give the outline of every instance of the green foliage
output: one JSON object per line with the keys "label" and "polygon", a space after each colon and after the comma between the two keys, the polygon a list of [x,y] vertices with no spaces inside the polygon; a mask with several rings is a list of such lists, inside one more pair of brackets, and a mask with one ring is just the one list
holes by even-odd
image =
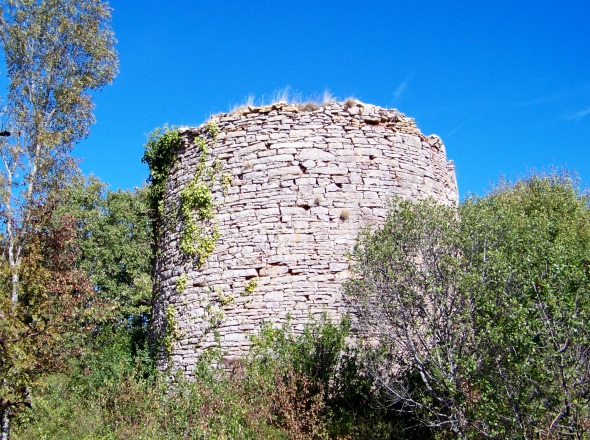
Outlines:
{"label": "green foliage", "polygon": [[183,293],[186,287],[186,284],[188,280],[188,276],[186,274],[183,274],[177,279],[176,284],[176,289],[178,293]]}
{"label": "green foliage", "polygon": [[214,122],[210,121],[208,121],[205,125],[205,127],[214,141],[215,142],[216,142],[219,132],[219,127]]}
{"label": "green foliage", "polygon": [[402,425],[385,410],[376,410],[373,406],[371,382],[357,373],[358,361],[355,354],[344,346],[349,324],[332,324],[325,317],[307,325],[299,337],[288,326],[282,329],[265,326],[246,361],[233,364],[231,373],[223,367],[222,353],[216,348],[206,350],[196,366],[189,381],[181,377],[169,377],[155,371],[145,356],[130,356],[130,340],[121,332],[98,335],[96,342],[97,352],[87,352],[69,375],[53,375],[37,385],[32,403],[37,410],[19,415],[14,437],[21,439],[54,438],[75,439],[79,438],[114,439],[138,438],[153,439],[165,438],[242,439],[385,439],[408,438],[397,435],[394,428]]}
{"label": "green foliage", "polygon": [[142,161],[148,165],[150,172],[148,180],[150,184],[149,204],[153,212],[153,216],[154,222],[163,215],[163,198],[166,188],[168,178],[170,171],[176,160],[176,155],[178,151],[182,146],[182,140],[176,128],[171,128],[165,126],[162,128],[157,128],[149,135]]}
{"label": "green foliage", "polygon": [[104,340],[96,343],[102,350],[85,360],[83,368],[73,370],[69,377],[61,375],[49,377],[36,388],[33,401],[35,411],[22,414],[17,420],[15,437],[19,439],[57,438],[70,439],[125,439],[132,438],[155,439],[178,439],[191,438],[216,439],[284,439],[288,437],[272,426],[270,412],[263,397],[246,394],[241,382],[230,378],[223,370],[211,367],[211,363],[219,361],[219,354],[213,351],[198,363],[192,382],[180,377],[168,377],[154,371],[150,363],[145,361],[143,357],[130,357],[129,341],[119,335],[103,336]]}
{"label": "green foliage", "polygon": [[[3,319],[0,325],[0,340],[7,344],[0,354],[4,378],[4,390],[13,389],[12,394],[1,397],[23,406],[27,403],[26,388],[37,382],[43,373],[63,370],[74,361],[81,365],[89,359],[88,354],[97,355],[101,349],[107,350],[110,343],[100,335],[120,332],[128,337],[132,347],[128,354],[136,356],[146,344],[151,294],[151,268],[149,254],[151,244],[150,227],[144,191],[130,192],[126,191],[108,192],[98,180],[76,178],[70,186],[54,194],[52,199],[31,213],[31,223],[34,227],[29,233],[19,275],[20,295],[18,307],[12,308],[10,301],[10,267],[4,262],[1,268],[3,292],[0,309]],[[97,341],[105,341],[105,347],[99,347]]]}
{"label": "green foliage", "polygon": [[[197,136],[194,141],[200,152],[199,160],[197,164],[193,178],[181,192],[180,197],[180,210],[184,224],[180,236],[180,248],[184,254],[195,258],[195,264],[200,267],[214,251],[215,245],[220,236],[218,226],[213,221],[217,207],[213,199],[212,188],[216,181],[222,164],[216,160],[212,166],[207,167],[208,154],[209,150],[205,139]],[[216,124],[209,122],[205,126],[215,144],[219,130]],[[224,173],[220,182],[224,190],[231,182],[231,175],[229,181]]]}
{"label": "green foliage", "polygon": [[77,264],[88,276],[95,287],[95,297],[105,304],[101,322],[94,321],[103,328],[106,326],[127,327],[134,335],[135,342],[138,348],[145,346],[147,339],[147,325],[151,312],[152,271],[150,255],[153,243],[149,210],[149,192],[147,188],[138,189],[134,191],[108,191],[105,185],[95,178],[85,179],[78,177],[59,194],[60,204],[57,211],[74,217],[78,228],[77,243],[81,250]]}
{"label": "green foliage", "polygon": [[214,206],[213,200],[210,188],[203,182],[192,180],[182,192],[181,195],[181,204],[183,214],[189,215],[194,214],[197,220],[213,219],[215,214],[213,210]]}
{"label": "green foliage", "polygon": [[116,77],[118,63],[114,36],[110,26],[110,10],[106,2],[97,0],[49,0],[41,2],[34,1],[14,0],[3,4],[0,32],[9,81],[8,101],[11,131],[23,137],[21,147],[31,152],[39,148],[46,154],[34,156],[34,165],[49,165],[54,171],[59,154],[72,148],[73,144],[88,135],[88,127],[94,120],[92,113],[93,107],[89,91],[101,89]]}
{"label": "green foliage", "polygon": [[219,237],[219,232],[217,226],[213,225],[210,235],[205,233],[205,227],[201,226],[200,222],[213,219],[215,215],[215,207],[210,187],[206,183],[199,181],[195,177],[181,193],[180,197],[181,203],[181,210],[184,220],[184,227],[181,234],[180,248],[186,254],[193,256],[197,255],[197,265],[201,265],[210,256],[214,249],[214,245]]}
{"label": "green foliage", "polygon": [[277,423],[286,428],[292,438],[321,438],[384,439],[405,438],[413,432],[412,427],[407,425],[403,417],[395,416],[385,408],[378,406],[372,379],[363,374],[363,358],[360,352],[349,347],[346,342],[351,327],[347,319],[336,325],[324,315],[317,319],[312,319],[305,325],[302,333],[297,335],[288,323],[279,329],[267,323],[262,328],[259,335],[253,337],[251,350],[246,362],[246,377],[252,389],[270,396]]}
{"label": "green foliage", "polygon": [[[64,249],[61,261],[50,247],[43,234],[61,234],[74,229],[69,226],[32,224],[38,220],[38,210],[49,212],[54,209],[50,202],[53,192],[61,188],[76,168],[69,155],[74,145],[88,135],[90,125],[94,122],[91,91],[100,90],[116,76],[118,63],[114,36],[110,26],[110,9],[104,0],[52,0],[40,1],[10,0],[2,3],[0,10],[0,37],[8,80],[6,108],[2,115],[3,125],[12,135],[0,141],[0,222],[5,226],[1,232],[1,259],[3,284],[0,296],[0,319],[3,323],[0,339],[3,356],[10,352],[11,361],[0,361],[4,368],[8,368],[10,379],[2,380],[2,394],[0,398],[0,428],[3,439],[8,437],[8,415],[23,401],[4,394],[8,388],[20,395],[42,373],[54,370],[54,364],[46,354],[53,349],[55,358],[60,359],[59,343],[69,339],[65,336],[75,325],[81,298],[88,292],[81,284],[75,286],[72,253]],[[62,247],[71,245],[70,237],[63,237]],[[16,358],[29,358],[27,362],[14,362]]]}
{"label": "green foliage", "polygon": [[259,281],[257,277],[250,279],[246,284],[244,288],[244,295],[250,295],[254,292],[258,285],[258,281]]}
{"label": "green foliage", "polygon": [[[193,178],[181,192],[179,211],[183,225],[180,236],[180,249],[186,255],[195,259],[195,264],[200,267],[213,252],[220,235],[217,224],[213,221],[217,207],[213,199],[212,188],[219,178],[225,195],[231,182],[231,175],[225,173],[218,177],[222,163],[214,159],[212,166],[207,166],[209,150],[206,139],[196,136],[194,143],[200,154]],[[157,238],[164,213],[164,195],[170,171],[175,162],[178,151],[182,146],[183,141],[177,129],[165,127],[151,133],[146,144],[142,161],[148,164],[150,170],[148,199],[152,212],[153,235]],[[216,124],[211,121],[204,125],[213,143],[217,140],[219,129]]]}
{"label": "green foliage", "polygon": [[566,175],[535,176],[512,185],[502,184],[486,198],[467,200],[462,207],[461,215],[470,245],[469,264],[474,269],[470,275],[479,282],[470,279],[478,311],[477,325],[494,355],[485,365],[489,383],[494,384],[495,400],[491,400],[494,423],[516,436],[540,435],[552,438],[587,435],[590,428],[590,361],[587,350],[590,345],[590,249],[590,196],[578,193],[574,177]]}
{"label": "green foliage", "polygon": [[232,175],[229,173],[222,173],[221,178],[221,185],[223,189],[224,195],[227,195],[230,186],[232,181]]}
{"label": "green foliage", "polygon": [[251,355],[263,365],[277,364],[284,368],[292,367],[299,372],[313,377],[317,377],[327,384],[336,367],[342,351],[346,348],[345,339],[349,332],[350,327],[348,321],[344,320],[340,325],[332,324],[323,314],[319,321],[311,319],[310,323],[305,326],[302,335],[296,335],[289,323],[278,329],[269,323],[264,323],[259,334],[252,337],[253,348]]}
{"label": "green foliage", "polygon": [[40,411],[29,419],[18,420],[19,424],[15,430],[16,439],[126,439],[132,438],[151,439],[183,439],[187,438],[208,439],[268,439],[285,440],[289,438],[287,434],[271,425],[267,407],[243,394],[242,390],[227,379],[216,381],[198,378],[193,382],[181,380],[174,384],[159,378],[154,382],[131,376],[118,383],[118,390],[103,394],[99,399],[91,400],[72,389],[68,380],[62,377],[56,378],[44,389],[39,390],[40,397],[33,402]]}
{"label": "green foliage", "polygon": [[166,310],[166,333],[163,339],[163,344],[165,349],[168,354],[171,353],[175,342],[179,339],[180,335],[180,331],[177,324],[173,306],[169,305]]}
{"label": "green foliage", "polygon": [[217,307],[210,304],[208,304],[205,309],[206,315],[208,317],[209,329],[206,331],[210,331],[216,329],[222,324],[225,317],[225,312]]}
{"label": "green foliage", "polygon": [[92,286],[85,274],[76,267],[79,249],[76,244],[76,234],[75,223],[71,217],[56,215],[49,202],[31,213],[31,224],[18,272],[20,288],[18,303],[12,303],[10,294],[13,271],[6,260],[0,260],[0,406],[2,410],[9,408],[13,413],[30,405],[28,388],[35,384],[43,374],[63,370],[69,358],[79,353],[83,337],[91,331],[88,324],[94,314],[101,315],[100,305],[92,298]]}
{"label": "green foliage", "polygon": [[354,277],[345,287],[346,294],[358,313],[357,324],[378,343],[367,368],[394,407],[411,413],[413,418],[440,435],[467,438],[493,437],[502,438],[582,438],[590,428],[590,360],[588,356],[590,307],[590,198],[579,193],[570,175],[533,176],[513,185],[503,184],[486,197],[468,199],[456,211],[429,201],[415,203],[395,201],[383,229],[362,232],[354,252]]}
{"label": "green foliage", "polygon": [[[210,222],[215,216],[215,205],[211,191],[211,187],[218,171],[218,166],[214,166],[208,169],[206,165],[208,149],[205,139],[197,137],[194,142],[200,152],[200,155],[194,177],[182,191],[180,197],[180,211],[184,223],[181,235],[180,245],[182,252],[197,259],[196,263],[199,267],[210,256],[219,237],[218,227]],[[145,147],[145,152],[142,161],[148,164],[150,171],[149,181],[150,185],[150,203],[153,213],[154,236],[158,235],[158,227],[164,213],[164,195],[168,178],[170,171],[176,160],[176,155],[182,144],[182,139],[177,130],[166,127],[162,129],[157,129],[151,134]],[[209,122],[205,125],[209,134],[215,143],[219,129],[214,123]]]}
{"label": "green foliage", "polygon": [[219,297],[220,304],[223,306],[228,306],[234,303],[235,302],[235,298],[230,294],[225,296],[221,290],[218,295]]}

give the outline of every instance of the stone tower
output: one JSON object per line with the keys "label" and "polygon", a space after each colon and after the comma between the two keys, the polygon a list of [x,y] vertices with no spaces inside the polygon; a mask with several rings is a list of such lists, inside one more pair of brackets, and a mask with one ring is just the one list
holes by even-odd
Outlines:
{"label": "stone tower", "polygon": [[[228,357],[240,356],[248,349],[250,335],[258,331],[262,321],[283,322],[289,318],[296,329],[301,329],[310,316],[326,313],[335,318],[346,312],[341,296],[341,284],[348,272],[347,254],[353,247],[360,227],[380,225],[386,217],[388,198],[400,196],[414,200],[433,197],[447,204],[457,204],[458,196],[454,167],[447,159],[441,138],[421,134],[413,120],[396,111],[348,100],[344,103],[298,106],[281,103],[263,107],[251,107],[214,117],[202,127],[180,129],[184,144],[170,173],[164,198],[166,218],[160,237],[160,250],[157,260],[154,318],[155,333],[161,340],[162,365],[169,361],[189,377],[202,350],[219,343]],[[208,211],[190,211],[191,207],[207,205]]]}

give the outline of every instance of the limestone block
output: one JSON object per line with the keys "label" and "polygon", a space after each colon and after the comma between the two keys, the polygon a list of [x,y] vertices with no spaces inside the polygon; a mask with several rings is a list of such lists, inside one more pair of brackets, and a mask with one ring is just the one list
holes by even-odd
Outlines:
{"label": "limestone block", "polygon": [[269,178],[278,178],[282,180],[289,179],[293,179],[299,177],[301,174],[301,169],[297,166],[286,166],[284,167],[274,168],[268,170],[268,174]]}
{"label": "limestone block", "polygon": [[316,160],[332,162],[336,159],[335,158],[334,154],[324,150],[316,148],[305,148],[300,150],[300,152],[296,155],[296,159],[302,161],[311,160],[318,161]]}

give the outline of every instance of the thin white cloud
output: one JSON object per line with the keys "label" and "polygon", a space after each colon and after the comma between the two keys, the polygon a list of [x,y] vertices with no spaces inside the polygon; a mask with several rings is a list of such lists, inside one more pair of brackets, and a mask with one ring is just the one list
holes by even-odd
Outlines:
{"label": "thin white cloud", "polygon": [[453,134],[459,130],[464,126],[466,125],[467,121],[466,121],[462,123],[450,132],[447,134],[446,138],[450,137]]}
{"label": "thin white cloud", "polygon": [[516,103],[516,106],[532,106],[543,105],[567,99],[570,95],[570,91],[559,91],[550,94],[533,99]]}
{"label": "thin white cloud", "polygon": [[549,93],[530,100],[526,100],[515,103],[516,106],[532,106],[545,105],[569,99],[573,97],[578,97],[583,94],[586,94],[590,92],[590,83],[583,83],[585,84],[580,84],[564,89],[555,90]]}
{"label": "thin white cloud", "polygon": [[406,90],[408,85],[408,81],[406,80],[404,80],[397,88],[394,92],[394,99],[396,103],[400,100],[402,95],[403,95]]}
{"label": "thin white cloud", "polygon": [[587,108],[564,116],[563,117],[562,119],[567,120],[573,120],[578,121],[584,118],[589,115],[590,115],[590,107]]}

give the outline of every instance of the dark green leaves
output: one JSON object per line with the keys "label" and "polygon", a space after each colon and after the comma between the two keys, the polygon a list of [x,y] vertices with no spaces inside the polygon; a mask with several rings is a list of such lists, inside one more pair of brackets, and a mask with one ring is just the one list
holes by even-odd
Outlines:
{"label": "dark green leaves", "polygon": [[87,273],[95,287],[97,296],[109,306],[109,321],[124,326],[130,325],[135,322],[141,328],[147,324],[146,319],[150,312],[152,283],[151,272],[151,252],[152,244],[151,227],[146,188],[130,191],[107,191],[104,185],[96,179],[92,178],[87,181],[78,179],[63,192],[61,209],[74,217],[80,229],[78,240],[82,252],[79,261],[80,267]]}
{"label": "dark green leaves", "polygon": [[154,130],[149,136],[142,161],[148,165],[150,172],[149,180],[150,184],[150,206],[154,213],[155,218],[162,214],[162,200],[170,170],[175,162],[177,152],[182,145],[182,139],[176,129],[165,127],[163,128]]}
{"label": "dark green leaves", "polygon": [[[357,313],[359,326],[378,343],[384,356],[373,366],[373,375],[380,380],[393,403],[403,402],[423,424],[462,438],[481,435],[508,438],[529,438],[536,435],[581,437],[590,428],[587,423],[590,413],[590,270],[590,206],[588,196],[580,193],[570,175],[532,176],[513,185],[504,184],[484,198],[470,197],[456,210],[427,201],[416,203],[395,201],[383,229],[362,232],[354,252],[354,278],[347,284],[346,291]],[[412,387],[408,383],[408,377],[420,378]]]}

